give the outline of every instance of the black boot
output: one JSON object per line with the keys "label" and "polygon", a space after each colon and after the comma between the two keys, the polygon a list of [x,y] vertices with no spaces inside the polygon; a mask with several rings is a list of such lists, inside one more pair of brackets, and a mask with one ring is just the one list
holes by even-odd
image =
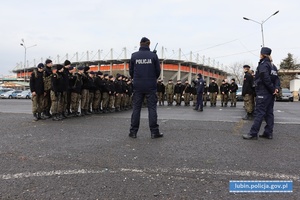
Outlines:
{"label": "black boot", "polygon": [[43,120],[45,119],[43,115],[40,113],[37,114],[39,121],[40,119]]}
{"label": "black boot", "polygon": [[252,120],[253,118],[253,117],[252,113],[248,113],[241,119],[246,120]]}
{"label": "black boot", "polygon": [[232,102],[230,107],[233,107],[233,103]]}
{"label": "black boot", "polygon": [[204,107],[206,107],[206,101],[204,104]]}
{"label": "black boot", "polygon": [[60,119],[58,117],[58,113],[57,115],[56,113],[52,115],[52,120],[55,121],[59,121]]}
{"label": "black boot", "polygon": [[233,107],[236,107],[236,103],[235,102]]}
{"label": "black boot", "polygon": [[225,107],[227,107],[227,103],[225,103]]}
{"label": "black boot", "polygon": [[221,103],[221,107],[223,107],[223,103]]}
{"label": "black boot", "polygon": [[38,117],[37,113],[34,113],[33,116],[34,121],[38,121],[39,120]]}

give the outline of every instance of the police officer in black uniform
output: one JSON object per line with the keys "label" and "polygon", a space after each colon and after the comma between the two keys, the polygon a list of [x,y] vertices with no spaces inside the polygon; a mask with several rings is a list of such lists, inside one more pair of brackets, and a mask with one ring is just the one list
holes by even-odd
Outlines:
{"label": "police officer in black uniform", "polygon": [[157,123],[157,94],[156,96],[157,88],[157,80],[160,75],[161,71],[160,65],[158,57],[155,53],[150,51],[150,41],[147,37],[143,37],[140,42],[140,47],[138,52],[133,53],[131,57],[129,69],[130,75],[133,79],[133,110],[131,118],[131,125],[130,130],[129,137],[136,138],[139,127],[140,121],[140,114],[144,97],[146,97],[149,116],[149,125],[152,139],[157,138],[163,137],[163,135],[159,130],[159,126]]}
{"label": "police officer in black uniform", "polygon": [[255,86],[256,98],[255,117],[254,122],[248,134],[244,134],[243,137],[245,139],[252,140],[256,140],[263,120],[265,120],[266,124],[263,134],[258,136],[267,139],[272,139],[273,137],[274,115],[273,111],[275,96],[278,92],[280,88],[280,81],[277,74],[277,70],[276,66],[271,63],[272,62],[271,53],[271,49],[264,46],[261,50],[260,60],[255,75],[255,81],[254,79]]}
{"label": "police officer in black uniform", "polygon": [[202,77],[202,74],[200,73],[196,76],[198,76],[197,87],[197,103],[194,109],[194,110],[202,112],[203,110],[203,97],[204,85],[204,81]]}

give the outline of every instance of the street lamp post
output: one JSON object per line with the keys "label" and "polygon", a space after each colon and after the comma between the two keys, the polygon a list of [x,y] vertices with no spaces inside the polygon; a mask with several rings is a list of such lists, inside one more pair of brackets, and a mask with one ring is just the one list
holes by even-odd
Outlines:
{"label": "street lamp post", "polygon": [[25,73],[26,65],[26,59],[27,49],[29,49],[29,48],[37,46],[36,44],[28,47],[26,47],[24,39],[20,40],[23,42],[19,44],[24,47],[25,52],[24,57],[24,82],[26,82],[26,77],[25,75],[26,71]]}
{"label": "street lamp post", "polygon": [[247,20],[252,21],[258,24],[260,24],[261,28],[262,38],[262,47],[266,46],[264,44],[264,38],[263,25],[265,22],[273,16],[277,14],[278,12],[279,14],[279,10],[277,11],[270,16],[265,20],[264,20],[261,22],[256,21],[249,18],[243,17],[244,20]]}

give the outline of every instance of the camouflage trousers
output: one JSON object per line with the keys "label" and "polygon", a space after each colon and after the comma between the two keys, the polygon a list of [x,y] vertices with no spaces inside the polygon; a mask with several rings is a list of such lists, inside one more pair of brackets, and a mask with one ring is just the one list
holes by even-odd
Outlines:
{"label": "camouflage trousers", "polygon": [[81,93],[81,109],[86,109],[86,110],[88,109],[89,101],[89,90],[87,89],[83,89]]}
{"label": "camouflage trousers", "polygon": [[51,102],[51,113],[54,114],[60,113],[63,112],[63,103],[62,94],[60,93],[56,93],[53,91],[50,92]]}
{"label": "camouflage trousers", "polygon": [[124,93],[122,98],[121,101],[121,108],[125,108],[127,105],[127,101],[126,100],[128,95]]}
{"label": "camouflage trousers", "polygon": [[35,113],[41,113],[43,110],[43,104],[44,98],[44,94],[39,95],[35,94],[37,95],[32,96],[32,112]]}
{"label": "camouflage trousers", "polygon": [[70,111],[71,97],[71,92],[67,91],[66,91],[62,93],[63,105],[63,111],[68,111],[68,112]]}
{"label": "camouflage trousers", "polygon": [[247,113],[252,113],[254,108],[254,99],[253,95],[249,94],[246,94],[244,97],[244,103],[245,109]]}
{"label": "camouflage trousers", "polygon": [[231,104],[236,104],[237,100],[236,99],[236,94],[237,93],[234,92],[230,93]]}
{"label": "camouflage trousers", "polygon": [[101,104],[101,93],[98,89],[96,92],[95,90],[94,97],[92,106],[93,110],[95,110],[102,108],[101,107],[100,102]]}
{"label": "camouflage trousers", "polygon": [[228,94],[221,94],[221,103],[223,103],[227,104],[228,102]]}
{"label": "camouflage trousers", "polygon": [[82,96],[78,93],[72,92],[71,95],[71,102],[70,109],[72,113],[77,113],[79,109],[79,105],[81,97]]}
{"label": "camouflage trousers", "polygon": [[89,97],[88,108],[87,109],[91,111],[92,109],[92,107],[94,99],[95,93],[90,91],[89,92]]}
{"label": "camouflage trousers", "polygon": [[185,103],[189,103],[190,101],[190,93],[184,93],[184,101]]}
{"label": "camouflage trousers", "polygon": [[163,104],[164,100],[164,94],[162,92],[158,92],[157,95],[159,104]]}
{"label": "camouflage trousers", "polygon": [[115,108],[119,109],[121,107],[121,103],[123,98],[123,94],[116,94],[115,99],[115,103],[114,104]]}
{"label": "camouflage trousers", "polygon": [[181,103],[181,96],[183,96],[179,93],[176,93],[175,96],[176,103],[179,104]]}
{"label": "camouflage trousers", "polygon": [[193,100],[193,105],[196,105],[197,101],[197,94],[193,94],[192,96]]}
{"label": "camouflage trousers", "polygon": [[114,106],[115,96],[113,95],[109,95],[109,103],[108,107],[111,109],[115,107]]}
{"label": "camouflage trousers", "polygon": [[45,91],[45,94],[43,100],[43,111],[50,111],[51,105],[51,97],[50,92],[51,94],[50,90],[46,90],[48,91]]}
{"label": "camouflage trousers", "polygon": [[132,95],[126,95],[126,106],[127,106],[131,107],[132,105]]}
{"label": "camouflage trousers", "polygon": [[171,104],[173,103],[174,99],[174,94],[172,93],[168,93],[167,96],[167,102]]}
{"label": "camouflage trousers", "polygon": [[109,98],[109,94],[107,92],[103,92],[102,97],[102,108],[104,109],[108,108]]}
{"label": "camouflage trousers", "polygon": [[210,93],[210,100],[211,104],[216,104],[217,96],[217,94],[215,93]]}

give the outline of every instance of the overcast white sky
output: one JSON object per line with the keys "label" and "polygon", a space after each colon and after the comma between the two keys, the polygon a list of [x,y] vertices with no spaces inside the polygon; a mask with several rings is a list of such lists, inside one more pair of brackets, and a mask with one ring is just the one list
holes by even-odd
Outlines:
{"label": "overcast white sky", "polygon": [[80,58],[83,52],[92,51],[94,55],[99,49],[103,50],[100,57],[110,59],[109,50],[114,48],[114,58],[124,58],[122,51],[126,46],[128,59],[142,37],[146,36],[152,41],[151,48],[158,42],[158,54],[160,58],[164,46],[166,57],[178,60],[178,48],[182,49],[182,59],[187,60],[192,50],[194,58],[198,53],[201,59],[203,55],[225,66],[229,66],[235,63],[247,63],[256,68],[259,52],[262,42],[260,25],[250,21],[243,20],[243,16],[261,22],[278,10],[278,14],[270,18],[264,25],[265,46],[272,48],[272,54],[275,64],[279,64],[290,52],[296,58],[300,58],[300,28],[299,24],[300,16],[300,1],[296,0],[254,0],[250,1],[232,0],[223,1],[217,0],[202,1],[198,0],[154,0],[150,1],[134,0],[52,0],[10,0],[1,2],[0,11],[1,42],[0,49],[0,76],[7,75],[19,63],[24,61],[24,49],[20,44],[23,37],[27,46],[37,44],[37,46],[27,49],[27,57],[29,61],[45,59],[50,56],[55,60],[58,54],[62,57],[68,53],[70,59],[77,51]]}

